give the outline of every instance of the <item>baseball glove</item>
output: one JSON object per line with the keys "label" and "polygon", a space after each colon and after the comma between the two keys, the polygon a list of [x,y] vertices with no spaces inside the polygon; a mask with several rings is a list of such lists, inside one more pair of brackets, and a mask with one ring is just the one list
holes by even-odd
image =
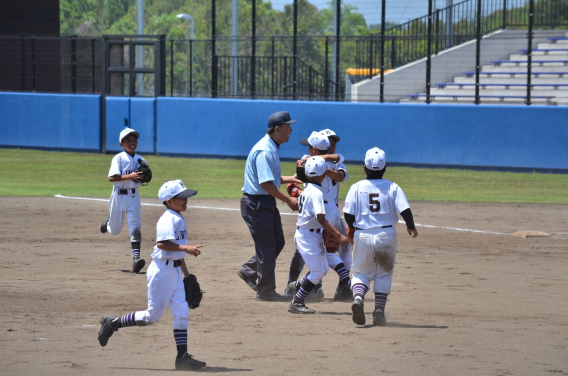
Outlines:
{"label": "baseball glove", "polygon": [[184,287],[186,298],[189,308],[193,309],[198,308],[203,297],[203,293],[197,280],[195,275],[191,274],[183,279]]}
{"label": "baseball glove", "polygon": [[333,253],[337,250],[339,246],[339,242],[337,238],[332,234],[324,229],[323,232],[322,236],[323,236],[324,245],[329,253]]}
{"label": "baseball glove", "polygon": [[301,188],[295,183],[289,183],[287,186],[287,191],[290,197],[299,197],[303,192]]}
{"label": "baseball glove", "polygon": [[143,161],[143,160],[139,158],[138,160],[139,166],[136,172],[142,172],[142,178],[140,181],[142,184],[142,186],[148,185],[152,178],[152,172],[148,164]]}
{"label": "baseball glove", "polygon": [[305,173],[305,167],[306,159],[302,159],[304,160],[298,160],[297,162],[296,175],[298,178],[300,180],[305,183],[309,182]]}

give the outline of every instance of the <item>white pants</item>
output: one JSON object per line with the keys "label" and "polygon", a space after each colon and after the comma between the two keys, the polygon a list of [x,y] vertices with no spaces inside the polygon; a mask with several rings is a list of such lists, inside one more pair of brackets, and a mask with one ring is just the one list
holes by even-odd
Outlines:
{"label": "white pants", "polygon": [[119,195],[114,189],[109,201],[109,208],[110,216],[107,228],[109,233],[113,235],[117,235],[122,231],[124,224],[124,216],[126,214],[131,242],[141,242],[141,202],[137,187],[135,194]]}
{"label": "white pants", "polygon": [[357,283],[360,283],[370,287],[370,282],[374,281],[373,291],[381,293],[390,294],[397,249],[397,233],[393,226],[389,228],[378,228],[366,230],[356,230],[354,237],[353,260],[353,273],[351,286]]}
{"label": "white pants", "polygon": [[308,230],[300,228],[296,230],[294,238],[295,245],[302,257],[310,272],[307,278],[315,285],[319,284],[329,269],[328,263],[326,257],[326,252],[323,246],[323,239],[321,233],[311,232]]}
{"label": "white pants", "polygon": [[[340,263],[344,263],[347,270],[351,270],[352,259],[352,255],[351,248],[350,244],[344,246],[340,246],[337,253],[330,253],[326,252],[326,256],[328,261],[329,267],[333,269]],[[325,213],[326,220],[336,228],[342,235],[347,236],[345,224],[341,218],[339,210],[335,204],[335,202],[328,202],[325,206]]]}
{"label": "white pants", "polygon": [[169,306],[173,316],[173,329],[188,330],[189,307],[186,300],[181,267],[173,267],[173,260],[169,260],[168,265],[165,260],[153,260],[147,270],[148,302],[148,307],[146,311],[139,311],[135,312],[135,320],[139,326],[147,326],[158,322],[168,306]]}

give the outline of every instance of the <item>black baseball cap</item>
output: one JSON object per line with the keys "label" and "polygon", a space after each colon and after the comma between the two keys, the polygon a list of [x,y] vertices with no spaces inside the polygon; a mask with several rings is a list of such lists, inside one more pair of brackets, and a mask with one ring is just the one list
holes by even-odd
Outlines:
{"label": "black baseball cap", "polygon": [[297,122],[297,120],[292,120],[288,112],[286,111],[280,111],[274,113],[269,117],[268,122],[268,128],[270,128],[278,126],[282,124],[292,124]]}

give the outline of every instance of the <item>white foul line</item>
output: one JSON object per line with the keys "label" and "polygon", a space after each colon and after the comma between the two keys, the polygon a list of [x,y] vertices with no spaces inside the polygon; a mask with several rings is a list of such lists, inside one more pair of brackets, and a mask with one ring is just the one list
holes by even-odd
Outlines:
{"label": "white foul line", "polygon": [[[415,223],[416,226],[421,227],[430,228],[434,228],[458,231],[468,232],[489,234],[504,235],[509,235],[508,233],[477,230],[468,229],[437,226],[427,225]],[[57,198],[74,199],[80,200],[99,201],[108,202],[108,199],[104,199],[90,198],[80,197],[64,196],[60,194],[53,196]],[[203,209],[215,210],[236,211],[240,211],[240,209],[234,208],[209,207],[207,206],[189,206],[188,204],[188,208]],[[141,205],[150,206],[163,207],[163,204],[140,203]],[[280,215],[298,215],[295,213],[289,213],[281,212]],[[399,219],[399,223],[405,223],[405,222]]]}

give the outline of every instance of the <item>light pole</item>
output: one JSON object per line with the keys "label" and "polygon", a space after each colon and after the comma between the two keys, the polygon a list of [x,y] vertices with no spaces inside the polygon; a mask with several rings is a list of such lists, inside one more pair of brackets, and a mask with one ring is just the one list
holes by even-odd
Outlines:
{"label": "light pole", "polygon": [[190,96],[192,96],[193,90],[192,68],[193,66],[193,50],[192,46],[194,35],[194,24],[193,17],[185,13],[181,13],[176,16],[177,18],[182,19],[189,20],[190,22],[190,43],[189,41],[190,47],[190,51],[189,55],[190,55],[189,61],[190,73],[189,85],[190,91]]}

